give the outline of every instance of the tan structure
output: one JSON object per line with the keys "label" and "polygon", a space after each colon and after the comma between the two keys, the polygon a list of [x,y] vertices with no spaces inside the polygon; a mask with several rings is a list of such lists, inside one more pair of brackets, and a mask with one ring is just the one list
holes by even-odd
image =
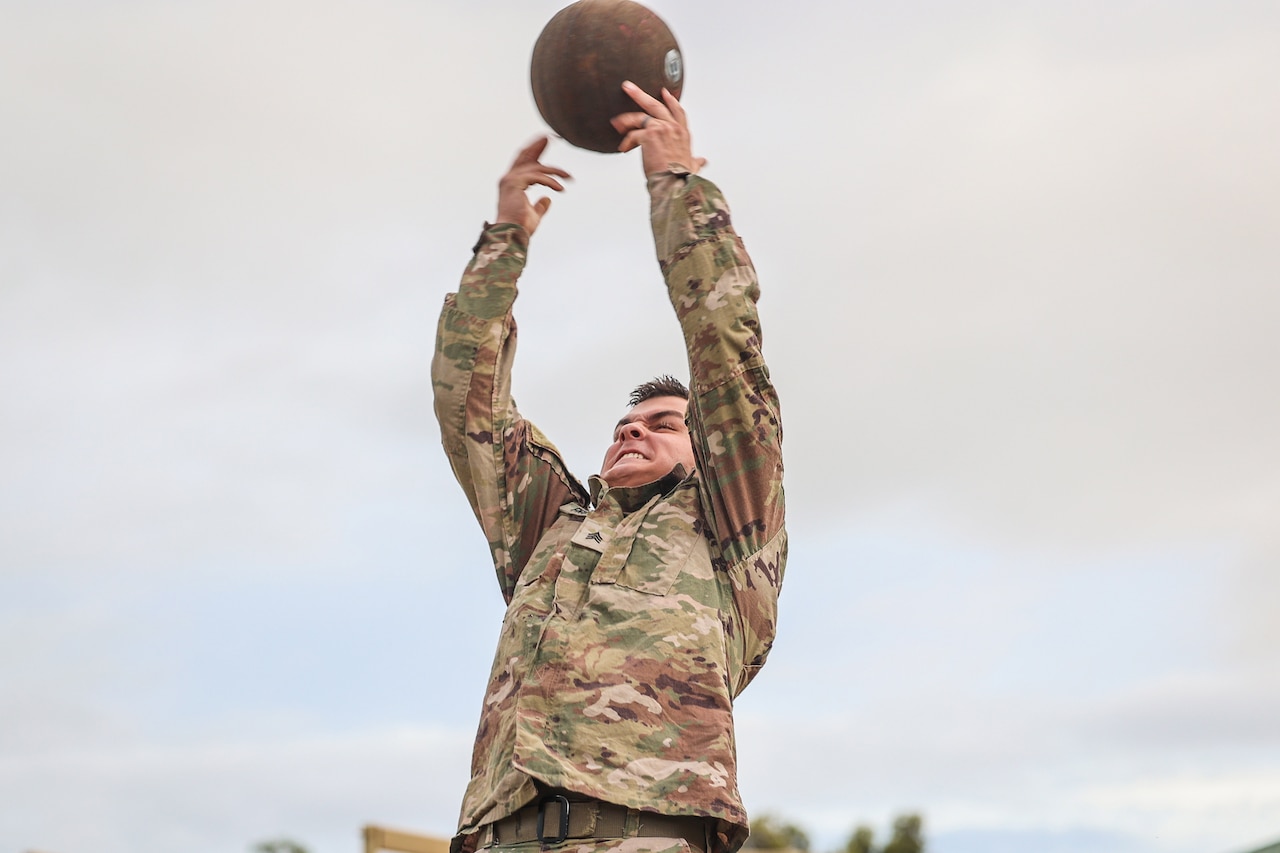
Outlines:
{"label": "tan structure", "polygon": [[379,851],[394,851],[394,853],[448,853],[450,844],[449,840],[435,837],[421,835],[370,825],[363,828],[365,846],[364,853],[379,853]]}

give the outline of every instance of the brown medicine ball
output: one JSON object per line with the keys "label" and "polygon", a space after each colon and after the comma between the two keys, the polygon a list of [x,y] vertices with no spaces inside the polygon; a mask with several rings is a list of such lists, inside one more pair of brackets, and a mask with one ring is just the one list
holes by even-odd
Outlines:
{"label": "brown medicine ball", "polygon": [[684,80],[684,62],[676,40],[667,25],[652,11],[633,0],[579,0],[556,14],[546,25],[534,46],[531,64],[531,81],[534,98],[542,117],[554,131],[575,146],[598,152],[615,152],[623,137],[609,123],[615,115],[640,109],[620,88],[625,79],[633,82],[650,95],[660,99],[663,87],[679,98]]}

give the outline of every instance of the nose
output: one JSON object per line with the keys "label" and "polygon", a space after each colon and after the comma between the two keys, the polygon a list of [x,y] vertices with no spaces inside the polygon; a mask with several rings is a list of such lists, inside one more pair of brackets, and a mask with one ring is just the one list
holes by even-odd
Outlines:
{"label": "nose", "polygon": [[622,435],[627,438],[635,439],[639,439],[643,437],[645,432],[643,425],[639,422],[631,422],[624,426],[622,430]]}

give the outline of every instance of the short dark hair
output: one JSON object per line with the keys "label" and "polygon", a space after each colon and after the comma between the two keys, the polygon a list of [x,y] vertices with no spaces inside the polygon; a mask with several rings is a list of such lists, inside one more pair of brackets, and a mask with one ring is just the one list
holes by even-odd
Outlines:
{"label": "short dark hair", "polygon": [[689,390],[681,381],[670,375],[661,375],[638,386],[630,393],[629,405],[633,407],[651,398],[665,396],[673,396],[689,400]]}

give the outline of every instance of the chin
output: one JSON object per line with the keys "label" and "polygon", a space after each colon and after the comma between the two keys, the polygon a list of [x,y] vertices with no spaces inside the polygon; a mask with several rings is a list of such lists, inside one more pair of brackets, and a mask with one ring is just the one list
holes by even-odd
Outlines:
{"label": "chin", "polygon": [[602,475],[603,479],[613,487],[628,487],[645,484],[657,479],[661,475],[654,475],[651,471],[632,469],[628,468],[623,470],[612,470],[610,474]]}

